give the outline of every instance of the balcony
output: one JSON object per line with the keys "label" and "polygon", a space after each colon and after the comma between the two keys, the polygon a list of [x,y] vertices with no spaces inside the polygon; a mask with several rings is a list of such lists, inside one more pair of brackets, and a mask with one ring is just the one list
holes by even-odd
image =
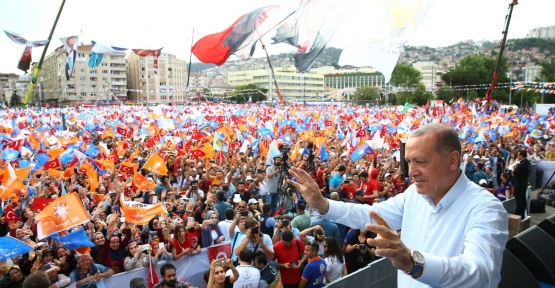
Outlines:
{"label": "balcony", "polygon": [[112,70],[110,71],[126,71],[126,66],[124,65],[122,66],[112,66],[108,67]]}
{"label": "balcony", "polygon": [[113,64],[126,64],[126,60],[124,59],[110,59],[110,63]]}
{"label": "balcony", "polygon": [[127,75],[124,73],[118,74],[112,73],[111,76],[113,78],[127,78]]}
{"label": "balcony", "polygon": [[[113,81],[112,80],[111,85],[127,85],[127,81]],[[145,80],[147,79],[143,79],[141,80]]]}

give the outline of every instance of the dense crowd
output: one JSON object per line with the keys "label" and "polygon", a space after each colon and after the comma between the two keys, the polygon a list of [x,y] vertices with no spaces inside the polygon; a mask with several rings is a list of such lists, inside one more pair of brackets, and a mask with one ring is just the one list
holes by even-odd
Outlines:
{"label": "dense crowd", "polygon": [[[412,108],[408,111],[349,107],[337,112],[337,107],[281,107],[217,105],[181,108],[170,107],[157,110],[140,107],[88,111],[82,108],[64,108],[65,116],[60,111],[6,110],[3,115],[7,120],[0,124],[3,146],[20,152],[14,160],[3,157],[4,180],[10,165],[37,167],[39,153],[48,153],[55,161],[54,151],[60,150],[58,157],[70,148],[85,153],[85,146],[103,147],[98,155],[78,159],[51,169],[38,169],[19,179],[24,188],[11,194],[3,187],[3,212],[10,206],[17,216],[17,221],[8,221],[5,212],[0,224],[0,237],[11,236],[34,247],[31,252],[0,262],[0,287],[23,287],[23,283],[46,273],[50,287],[66,287],[74,283],[79,287],[93,287],[100,279],[163,261],[158,287],[189,287],[187,275],[176,275],[175,261],[201,253],[201,249],[229,241],[232,253],[231,259],[213,261],[203,277],[207,287],[321,287],[358,270],[379,258],[365,240],[376,237],[376,233],[335,223],[319,216],[294,189],[288,189],[285,181],[291,177],[285,167],[298,167],[309,173],[318,185],[322,194],[331,200],[370,205],[390,199],[404,192],[414,180],[404,173],[399,152],[399,139],[416,127],[434,122],[443,122],[461,130],[464,122],[487,127],[486,139],[475,139],[486,130],[474,130],[460,136],[464,154],[461,160],[461,169],[469,180],[487,189],[502,201],[520,194],[521,184],[526,182],[515,168],[524,158],[535,161],[552,160],[555,150],[551,140],[554,130],[548,118],[538,121],[539,116],[530,114],[516,115],[483,114],[454,105],[437,114],[422,108]],[[38,239],[37,222],[34,218],[42,209],[31,210],[36,199],[57,199],[66,193],[77,193],[90,216],[90,222],[72,227],[71,231],[83,229],[94,244],[90,249],[72,249],[50,237]],[[121,206],[126,200],[151,205],[161,203],[167,212],[154,217],[142,225],[129,222]],[[153,155],[161,156],[168,173],[163,176],[144,166]],[[353,156],[361,145],[378,139],[379,144],[358,159]],[[165,117],[176,119],[174,129],[156,127],[156,119]],[[510,122],[510,135],[500,135],[496,118]],[[94,162],[97,175],[96,183],[82,163]],[[532,130],[518,129],[523,122],[512,119],[526,119],[537,125]],[[146,188],[136,182],[137,174],[147,179]],[[145,284],[139,279],[131,281],[131,287],[140,287]],[[125,132],[106,134],[117,127],[124,127]],[[219,131],[223,131],[219,150],[216,143]],[[60,117],[66,117],[67,130],[63,130]],[[273,154],[273,147],[287,152]],[[391,124],[398,130],[388,131]],[[303,130],[295,124],[303,122]],[[205,155],[197,157],[199,149]],[[203,134],[198,139],[193,133]]]}

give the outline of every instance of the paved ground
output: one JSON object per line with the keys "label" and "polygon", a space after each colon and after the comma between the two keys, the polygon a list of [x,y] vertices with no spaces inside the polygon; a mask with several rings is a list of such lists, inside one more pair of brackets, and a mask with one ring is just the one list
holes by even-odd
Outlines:
{"label": "paved ground", "polygon": [[[533,213],[529,215],[533,218],[531,218],[531,225],[536,225],[548,217],[554,214],[555,214],[555,208],[551,206],[546,206],[546,212],[544,213]],[[533,190],[531,199],[535,199],[537,198],[537,194],[541,191],[541,187],[540,189]]]}

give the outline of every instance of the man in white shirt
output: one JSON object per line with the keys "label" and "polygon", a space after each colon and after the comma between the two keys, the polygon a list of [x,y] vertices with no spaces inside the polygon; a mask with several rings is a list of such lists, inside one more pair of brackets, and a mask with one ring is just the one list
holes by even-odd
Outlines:
{"label": "man in white shirt", "polygon": [[[405,156],[409,166],[409,176],[416,181],[403,193],[386,201],[372,206],[330,201],[323,198],[317,185],[307,173],[296,168],[290,170],[291,175],[299,182],[289,181],[300,192],[311,207],[318,210],[327,219],[358,229],[364,229],[375,232],[380,236],[368,240],[368,245],[377,247],[376,254],[390,259],[394,267],[398,268],[398,287],[497,287],[500,281],[500,272],[504,248],[508,238],[508,214],[499,201],[490,193],[468,180],[460,168],[461,145],[457,134],[451,127],[436,123],[432,123],[421,127],[411,134],[405,148]],[[395,232],[402,228],[401,237]]]}
{"label": "man in white shirt", "polygon": [[[236,268],[239,273],[239,277],[233,284],[233,288],[254,287],[258,287],[260,280],[260,270],[252,266],[252,262],[254,257],[254,253],[251,250],[245,249],[240,252],[238,256],[239,264]],[[226,276],[231,276],[233,271],[229,270],[226,272]]]}
{"label": "man in white shirt", "polygon": [[225,220],[219,222],[218,225],[221,231],[225,238],[224,242],[225,241],[230,241],[229,228],[233,222],[234,212],[232,208],[229,208],[224,211]]}

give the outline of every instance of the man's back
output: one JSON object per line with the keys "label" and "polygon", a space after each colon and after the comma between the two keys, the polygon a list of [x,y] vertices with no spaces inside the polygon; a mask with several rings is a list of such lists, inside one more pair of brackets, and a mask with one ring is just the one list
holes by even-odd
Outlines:
{"label": "man's back", "polygon": [[291,226],[300,230],[301,232],[306,229],[310,227],[310,225],[311,221],[310,216],[306,210],[305,211],[305,212],[294,217],[294,218],[291,223]]}
{"label": "man's back", "polygon": [[[260,271],[256,268],[252,266],[248,265],[240,265],[236,267],[239,273],[239,278],[234,282],[233,286],[234,288],[253,287],[258,287],[260,279]],[[226,274],[228,276],[232,275],[232,271],[228,270]]]}
{"label": "man's back", "polygon": [[316,259],[310,259],[308,264],[307,264],[303,273],[302,278],[307,281],[306,288],[315,287],[323,287],[325,278],[326,270],[326,265],[325,260],[317,256]]}
{"label": "man's back", "polygon": [[230,204],[224,201],[219,201],[214,204],[214,208],[217,210],[218,214],[218,220],[221,221],[225,220],[225,210],[229,208],[232,208]]}

